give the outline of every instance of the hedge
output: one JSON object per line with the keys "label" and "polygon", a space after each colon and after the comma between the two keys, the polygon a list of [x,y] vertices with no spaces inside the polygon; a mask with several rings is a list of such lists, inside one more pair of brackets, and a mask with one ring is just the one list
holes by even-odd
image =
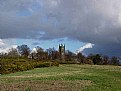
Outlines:
{"label": "hedge", "polygon": [[46,67],[55,66],[59,66],[59,63],[57,62],[49,62],[35,61],[25,61],[21,60],[23,61],[17,61],[11,62],[13,61],[8,62],[10,61],[6,62],[8,61],[2,62],[0,62],[0,74],[8,74],[17,72],[21,71],[25,71],[30,70],[36,68]]}

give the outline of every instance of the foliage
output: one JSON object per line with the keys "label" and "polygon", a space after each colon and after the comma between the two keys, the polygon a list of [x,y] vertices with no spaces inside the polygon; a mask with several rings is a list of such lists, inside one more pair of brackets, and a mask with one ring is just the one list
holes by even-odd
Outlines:
{"label": "foliage", "polygon": [[36,55],[36,58],[40,60],[41,59],[42,59],[46,58],[47,54],[47,53],[43,51],[45,50],[40,47],[38,45],[36,48],[36,52],[37,50],[35,57]]}
{"label": "foliage", "polygon": [[50,67],[51,65],[51,63],[49,62],[43,62],[39,63],[41,62],[36,62],[36,65],[33,67],[37,68],[46,67]]}
{"label": "foliage", "polygon": [[26,45],[23,44],[23,45],[17,47],[19,53],[23,56],[27,58],[30,52],[30,48]]}
{"label": "foliage", "polygon": [[117,56],[116,58],[115,56],[111,58],[111,64],[116,65],[120,64],[119,63],[119,59],[118,61]]}
{"label": "foliage", "polygon": [[51,66],[55,66],[59,67],[59,62],[55,61],[51,63]]}
{"label": "foliage", "polygon": [[31,91],[31,88],[29,87],[27,87],[25,91]]}
{"label": "foliage", "polygon": [[19,56],[19,54],[17,50],[18,49],[12,48],[10,50],[9,48],[8,55],[7,53],[8,57],[10,57],[14,58]]}
{"label": "foliage", "polygon": [[85,61],[85,64],[92,64],[90,65],[94,64],[93,61],[93,60],[87,58]]}
{"label": "foliage", "polygon": [[105,65],[109,64],[109,57],[105,55],[106,56],[103,56],[102,60],[104,65]]}
{"label": "foliage", "polygon": [[51,60],[59,59],[59,52],[55,50],[57,49],[54,48],[50,48],[46,50],[48,54],[48,59]]}
{"label": "foliage", "polygon": [[46,67],[55,66],[59,66],[59,63],[57,62],[53,62],[49,61],[51,62],[37,61],[33,60],[21,59],[17,60],[13,59],[12,60],[8,59],[10,60],[5,59],[7,60],[3,59],[5,60],[3,61],[4,60],[0,61],[1,68],[0,66],[1,70],[0,68],[0,74],[5,74],[14,73],[20,71],[25,71],[30,70],[36,68]]}
{"label": "foliage", "polygon": [[20,71],[24,71],[29,70],[34,68],[33,64],[30,62],[24,61],[26,62],[5,62],[3,63],[1,69],[2,67],[0,74],[7,74],[16,72]]}
{"label": "foliage", "polygon": [[77,56],[79,62],[83,64],[85,63],[85,61],[84,63],[85,59],[84,55],[81,54],[83,53],[78,53]]}
{"label": "foliage", "polygon": [[93,59],[93,63],[96,64],[101,64],[101,56],[102,55],[96,54]]}
{"label": "foliage", "polygon": [[102,64],[102,56],[99,54],[97,54],[95,55],[92,54],[88,56],[88,59],[94,60],[93,61],[94,64],[99,64],[97,65]]}
{"label": "foliage", "polygon": [[[18,46],[17,49],[11,48],[8,53],[0,53],[0,74],[5,74],[12,73],[20,71],[24,71],[36,68],[45,67],[55,66],[59,66],[59,62],[61,64],[92,64],[90,65],[94,64],[99,65],[101,64],[105,65],[109,64],[114,65],[119,65],[119,61],[117,57],[115,57],[115,56],[110,59],[108,56],[103,56],[99,54],[95,54],[95,55],[92,54],[87,57],[85,56],[81,53],[76,54],[68,50],[65,53],[64,59],[61,59],[60,54],[57,50],[54,49],[56,48],[50,48],[45,51],[41,47],[37,46],[36,48],[36,52],[30,52],[30,48],[26,45],[20,45],[22,46]],[[56,61],[53,60],[58,60]]]}

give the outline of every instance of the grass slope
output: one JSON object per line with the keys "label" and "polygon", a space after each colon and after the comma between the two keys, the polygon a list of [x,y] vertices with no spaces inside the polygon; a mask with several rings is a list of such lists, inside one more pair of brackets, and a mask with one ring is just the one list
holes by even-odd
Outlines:
{"label": "grass slope", "polygon": [[39,69],[39,68],[32,70],[22,72],[12,73],[14,74],[1,75],[0,78],[0,91],[121,91],[121,66],[100,65],[76,65],[73,64],[69,65],[60,65],[60,67],[56,67],[42,68]]}

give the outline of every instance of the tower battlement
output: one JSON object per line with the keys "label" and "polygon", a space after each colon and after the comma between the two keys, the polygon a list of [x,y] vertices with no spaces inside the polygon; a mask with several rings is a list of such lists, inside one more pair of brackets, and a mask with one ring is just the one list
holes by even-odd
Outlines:
{"label": "tower battlement", "polygon": [[59,49],[60,59],[63,60],[65,59],[65,44],[63,45],[64,44],[59,44]]}

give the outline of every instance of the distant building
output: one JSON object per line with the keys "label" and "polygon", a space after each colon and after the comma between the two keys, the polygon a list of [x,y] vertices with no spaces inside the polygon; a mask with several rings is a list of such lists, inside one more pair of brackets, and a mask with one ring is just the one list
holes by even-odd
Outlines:
{"label": "distant building", "polygon": [[59,52],[60,58],[61,60],[65,60],[65,45],[61,44],[59,44]]}

